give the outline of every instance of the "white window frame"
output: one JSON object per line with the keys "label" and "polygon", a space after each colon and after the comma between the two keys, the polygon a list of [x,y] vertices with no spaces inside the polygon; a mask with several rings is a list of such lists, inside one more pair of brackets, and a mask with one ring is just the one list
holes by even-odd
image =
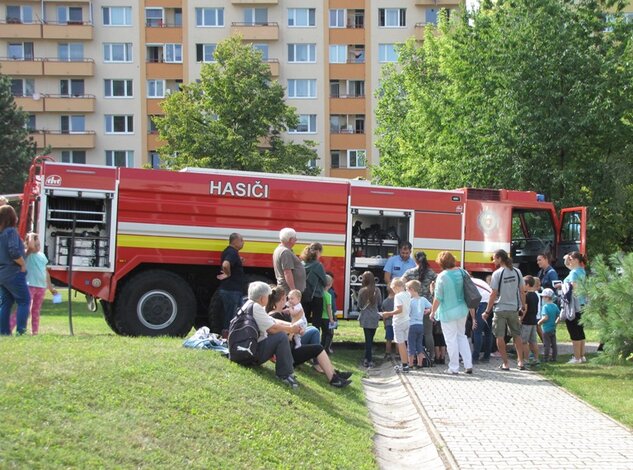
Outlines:
{"label": "white window frame", "polygon": [[290,134],[317,134],[317,114],[299,114],[299,123],[297,127],[293,129],[289,129],[288,132]]}
{"label": "white window frame", "polygon": [[[398,54],[396,44],[390,43],[388,44],[379,44],[379,63],[393,63],[398,61]],[[390,52],[392,52],[395,57],[394,60],[390,60]]]}
{"label": "white window frame", "polygon": [[[164,98],[166,95],[166,80],[162,79],[147,79],[147,98]],[[153,87],[156,92],[156,85],[161,84],[162,90],[162,94],[155,94],[151,96],[150,91]]]}
{"label": "white window frame", "polygon": [[[144,16],[145,27],[161,27],[165,25],[165,12],[164,8],[160,7],[145,7],[144,12],[145,18]],[[155,10],[156,11],[160,11],[161,15],[160,18],[154,17],[148,18],[147,15],[148,10],[151,11]],[[158,19],[158,25],[152,24]]]}
{"label": "white window frame", "polygon": [[18,80],[21,84],[21,91],[19,95],[13,95],[19,97],[32,97],[35,92],[35,79],[13,78],[12,76],[11,81],[11,88],[13,88],[13,82]]}
{"label": "white window frame", "polygon": [[263,61],[268,61],[269,59],[269,45],[264,43],[255,43],[253,44],[252,45],[253,49],[261,52]]}
{"label": "white window frame", "polygon": [[6,18],[7,23],[30,24],[34,23],[33,9],[31,5],[12,5],[6,5],[6,7],[15,7],[19,9],[19,18],[15,17],[8,17],[8,14]]}
{"label": "white window frame", "polygon": [[[60,161],[64,163],[82,164],[86,164],[87,162],[87,152],[84,150],[62,150],[60,153]],[[77,162],[75,157],[75,153],[79,153],[79,152],[83,153],[83,162]],[[64,157],[64,153],[68,154],[68,157],[65,161]]]}
{"label": "white window frame", "polygon": [[[115,43],[107,42],[103,44],[104,63],[133,63],[133,50],[132,43]],[[123,56],[123,60],[117,60],[113,59],[114,53],[114,48],[118,48],[122,47]]]}
{"label": "white window frame", "polygon": [[339,45],[333,44],[329,46],[329,64],[343,64],[347,63],[348,55],[348,45]]}
{"label": "white window frame", "polygon": [[[63,61],[82,61],[84,58],[84,44],[81,42],[70,42],[66,43],[58,43],[58,60]],[[74,57],[77,51],[80,51],[81,53],[79,57]],[[64,59],[62,51],[65,49],[66,56]]]}
{"label": "white window frame", "polygon": [[[84,23],[83,18],[83,9],[79,6],[68,6],[62,5],[57,7],[56,11],[57,13],[57,24],[82,24]],[[77,22],[77,21],[70,19],[70,14],[71,8],[81,10],[81,22]],[[64,11],[64,18],[60,17],[60,11]]]}
{"label": "white window frame", "polygon": [[[367,151],[364,149],[348,149],[346,153],[347,161],[347,168],[367,168]],[[356,165],[351,165],[352,153],[356,160]],[[363,165],[359,165],[358,162],[361,158],[363,162]],[[358,156],[361,151],[362,155]]]}
{"label": "white window frame", "polygon": [[[116,160],[117,156],[123,156],[125,160],[125,164],[119,166],[121,167],[134,168],[134,150],[106,150],[105,153],[106,158],[105,161],[106,166],[116,167]],[[124,151],[124,155],[120,154]]]}
{"label": "white window frame", "polygon": [[346,28],[347,22],[347,9],[329,9],[329,28]]}
{"label": "white window frame", "polygon": [[[402,28],[406,27],[406,8],[379,8],[379,12],[378,17],[379,27],[384,28]],[[397,17],[396,24],[392,24],[389,20],[393,20],[395,18],[389,18],[390,14]],[[384,11],[384,24],[381,24],[381,10]]]}
{"label": "white window frame", "polygon": [[[316,8],[288,8],[288,19],[287,23],[288,27],[293,28],[297,28],[316,27]],[[297,19],[298,15],[301,11],[305,12],[306,24],[299,24]],[[310,13],[312,10],[312,19],[314,20],[314,24],[310,24],[311,17]]]}
{"label": "white window frame", "polygon": [[[288,63],[316,63],[316,44],[312,43],[288,43]],[[297,60],[297,56],[304,53],[308,60]]]}
{"label": "white window frame", "polygon": [[[264,7],[265,8],[257,7],[252,7],[244,9],[244,23],[248,25],[265,25],[269,23],[268,16],[268,8]],[[257,21],[257,10],[265,11],[265,19],[262,21]],[[250,16],[250,18],[247,17]]]}
{"label": "white window frame", "polygon": [[[182,44],[178,43],[166,43],[163,47],[163,59],[164,63],[183,63],[182,52]],[[171,53],[171,59],[169,58]]]}
{"label": "white window frame", "polygon": [[[69,79],[60,79],[60,95],[63,96],[84,96],[85,94],[85,80],[83,79],[73,79],[67,78]],[[73,81],[75,81],[79,82],[79,81],[83,82],[83,93],[79,94],[73,92]],[[66,81],[66,85],[69,91],[69,93],[65,94],[62,92],[62,83]]]}
{"label": "white window frame", "polygon": [[[208,63],[215,62],[214,54],[217,47],[217,43],[197,43],[196,46],[196,63]],[[198,48],[201,47],[201,53],[202,51],[201,60],[198,60]],[[207,55],[209,55],[210,59],[206,60]],[[207,50],[211,48],[211,51]]]}
{"label": "white window frame", "polygon": [[[132,26],[132,6],[102,6],[102,20],[103,26],[112,27],[128,27]],[[123,23],[112,23],[112,11],[120,9],[123,15]],[[106,11],[108,12],[107,16],[109,16],[106,23]]]}
{"label": "white window frame", "polygon": [[[134,97],[133,86],[133,79],[104,79],[104,97],[108,99],[128,99]],[[114,89],[114,82],[123,82],[123,86],[125,94],[121,96],[112,94]],[[127,96],[128,86],[128,81],[131,85],[132,94]],[[109,84],[109,90],[110,94],[108,96],[106,88]]]}
{"label": "white window frame", "polygon": [[[134,124],[133,115],[105,115],[105,134],[114,134],[119,135],[130,134],[134,134]],[[122,120],[124,125],[125,131],[115,131],[115,120]]]}
{"label": "white window frame", "polygon": [[[212,28],[225,27],[225,22],[224,7],[196,7],[194,13],[195,15],[196,27]],[[214,18],[212,23],[208,24],[205,23],[205,11],[208,11],[213,14]],[[202,15],[198,18],[199,14]],[[202,20],[199,22],[198,20]]]}
{"label": "white window frame", "polygon": [[[68,134],[82,134],[86,132],[86,115],[72,115],[64,115],[60,116],[60,122],[66,117],[68,121]],[[60,124],[60,129],[62,129],[63,134],[63,126]]]}
{"label": "white window frame", "polygon": [[[288,99],[317,99],[317,79],[288,79]],[[307,82],[307,90],[308,94],[305,96],[297,95],[297,86],[301,82]]]}

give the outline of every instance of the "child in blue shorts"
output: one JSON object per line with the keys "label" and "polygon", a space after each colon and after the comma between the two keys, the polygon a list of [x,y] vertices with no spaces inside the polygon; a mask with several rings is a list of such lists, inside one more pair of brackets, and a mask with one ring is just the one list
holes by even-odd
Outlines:
{"label": "child in blue shorts", "polygon": [[425,312],[429,312],[432,306],[430,302],[425,298],[420,296],[421,288],[421,283],[415,279],[406,283],[406,288],[411,298],[409,317],[408,348],[408,359],[409,367],[413,367],[414,359],[417,355],[417,363],[416,368],[421,368],[424,360],[424,347],[423,343],[424,335],[424,329],[423,324]]}

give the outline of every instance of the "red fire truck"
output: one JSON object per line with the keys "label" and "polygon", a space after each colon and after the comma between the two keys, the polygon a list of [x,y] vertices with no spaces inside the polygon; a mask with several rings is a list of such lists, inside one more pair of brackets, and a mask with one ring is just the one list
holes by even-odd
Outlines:
{"label": "red fire truck", "polygon": [[573,250],[585,251],[586,208],[563,209],[558,215],[553,205],[534,192],[477,189],[431,190],[375,186],[365,181],[190,168],[179,172],[170,171],[63,164],[42,157],[34,163],[25,186],[20,229],[23,236],[28,229],[40,233],[53,278],[101,301],[106,321],[115,332],[128,335],[186,335],[193,325],[208,324],[217,331],[220,317],[215,294],[222,250],[227,246],[230,232],[241,232],[246,242],[241,252],[249,280],[273,281],[272,252],[279,242],[278,233],[282,227],[293,227],[298,233],[297,254],[309,243],[317,241],[324,245],[323,264],[333,273],[339,301],[339,316],[352,319],[357,314],[355,300],[361,272],[371,270],[381,284],[386,258],[398,253],[397,242],[407,240],[433,260],[439,251],[451,250],[467,269],[481,276],[494,270],[490,255],[500,247],[510,252],[516,265],[527,273],[536,273],[535,255],[547,251],[560,261],[562,253]]}

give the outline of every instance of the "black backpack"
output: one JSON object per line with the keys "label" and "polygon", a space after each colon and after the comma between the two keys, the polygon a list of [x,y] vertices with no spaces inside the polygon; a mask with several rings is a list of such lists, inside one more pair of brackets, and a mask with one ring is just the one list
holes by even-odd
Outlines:
{"label": "black backpack", "polygon": [[236,315],[230,322],[228,338],[229,356],[230,360],[242,365],[252,365],[257,363],[257,349],[258,345],[259,329],[253,315],[253,311],[254,303],[249,301],[237,311]]}

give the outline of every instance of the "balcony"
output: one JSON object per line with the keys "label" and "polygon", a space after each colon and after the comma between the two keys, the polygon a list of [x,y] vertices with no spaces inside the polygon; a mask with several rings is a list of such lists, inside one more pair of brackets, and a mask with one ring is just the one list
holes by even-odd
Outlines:
{"label": "balcony", "polygon": [[349,62],[345,64],[330,64],[329,69],[330,79],[335,80],[361,80],[365,78],[365,66],[364,62],[362,63],[353,62]]}
{"label": "balcony", "polygon": [[38,39],[42,38],[42,29],[40,23],[24,23],[11,21],[4,21],[0,21],[0,38],[17,39]]}
{"label": "balcony", "polygon": [[269,66],[271,73],[272,77],[279,77],[280,69],[280,64],[278,59],[269,59],[265,61]]}
{"label": "balcony", "polygon": [[44,75],[51,76],[65,76],[86,77],[90,77],[94,75],[94,61],[91,59],[65,60],[50,58],[46,58],[44,61]]}
{"label": "balcony", "polygon": [[147,136],[147,149],[151,151],[156,150],[166,144],[166,142],[162,140],[160,140],[158,133],[149,133]]}
{"label": "balcony", "polygon": [[365,0],[329,0],[329,9],[363,9],[366,3]]}
{"label": "balcony", "polygon": [[447,7],[458,7],[460,3],[460,0],[415,0],[415,4],[419,6],[444,8]]}
{"label": "balcony", "polygon": [[42,35],[43,39],[93,40],[93,25],[85,22],[71,22],[63,23],[47,22],[42,25]]}
{"label": "balcony", "polygon": [[81,113],[92,113],[95,109],[95,96],[93,95],[74,96],[62,95],[45,95],[44,100],[44,112],[58,112]]}
{"label": "balcony", "polygon": [[44,100],[40,99],[36,99],[31,96],[14,96],[14,100],[16,104],[16,106],[21,107],[23,111],[31,113],[44,111]]}
{"label": "balcony", "polygon": [[75,133],[65,133],[61,131],[43,130],[37,130],[29,134],[35,141],[38,148],[43,148],[50,145],[53,148],[76,149],[88,149],[95,148],[96,137],[94,131],[87,131]]}
{"label": "balcony", "polygon": [[43,75],[43,59],[38,58],[23,60],[25,59],[17,59],[5,57],[0,57],[0,70],[2,74],[10,76],[39,76]]}
{"label": "balcony", "polygon": [[146,74],[149,79],[164,79],[183,80],[183,63],[152,62],[147,62],[146,67]]}
{"label": "balcony", "polygon": [[146,101],[146,109],[147,107],[146,113],[149,115],[164,115],[164,112],[161,106],[161,102],[165,99],[163,98],[147,98]]}
{"label": "balcony", "polygon": [[357,149],[366,147],[366,134],[363,133],[343,132],[330,129],[330,148],[337,149]]}
{"label": "balcony", "polygon": [[368,178],[369,174],[369,170],[366,168],[331,168],[329,174],[330,177],[340,178],[351,179],[359,177]]}
{"label": "balcony", "polygon": [[234,23],[231,24],[231,35],[241,35],[244,41],[277,41],[279,38],[279,28],[277,23],[269,22],[260,24],[242,23]]}
{"label": "balcony", "polygon": [[231,0],[231,3],[235,5],[275,5],[279,4],[279,0]]}
{"label": "balcony", "polygon": [[166,23],[164,23],[159,26],[145,26],[145,37],[146,43],[177,43],[179,44],[183,43],[183,30],[181,25],[173,25]]}
{"label": "balcony", "polygon": [[329,28],[329,44],[365,44],[365,28],[347,27],[349,28]]}
{"label": "balcony", "polygon": [[353,96],[341,95],[338,97],[330,97],[330,113],[335,114],[347,115],[358,114],[365,114],[366,101],[364,96]]}
{"label": "balcony", "polygon": [[153,7],[174,8],[181,8],[183,5],[183,0],[146,0],[144,7]]}

